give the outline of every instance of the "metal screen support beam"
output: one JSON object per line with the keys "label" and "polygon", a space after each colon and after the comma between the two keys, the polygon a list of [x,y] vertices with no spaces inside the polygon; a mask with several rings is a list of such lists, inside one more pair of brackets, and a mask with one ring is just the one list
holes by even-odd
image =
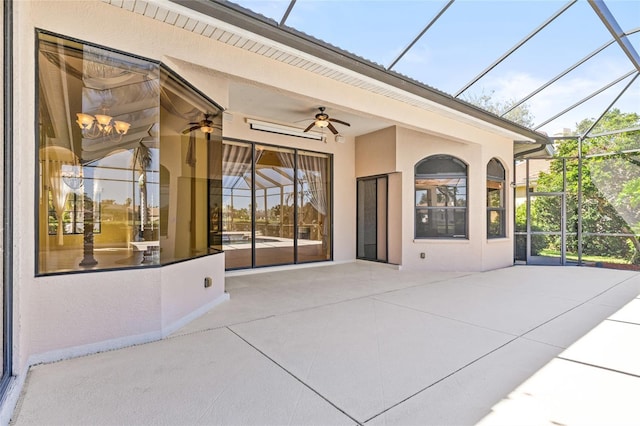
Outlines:
{"label": "metal screen support beam", "polygon": [[[563,71],[529,94],[518,101],[513,105],[502,113],[499,115],[502,117],[521,105],[551,85],[595,56],[614,43],[617,40],[612,39],[587,55],[579,61]],[[640,32],[640,27],[627,33],[627,35],[631,35]]]}
{"label": "metal screen support beam", "polygon": [[518,101],[499,115],[503,117],[507,114],[521,105],[566,75],[611,45],[615,42],[615,40],[611,40],[589,54],[583,58],[548,81],[547,82]]}
{"label": "metal screen support beam", "polygon": [[564,6],[524,38],[495,61],[488,67],[475,77],[454,95],[454,97],[458,97],[502,62],[538,33],[562,14],[570,7],[578,1],[576,0],[571,0]]}
{"label": "metal screen support beam", "polygon": [[582,163],[583,159],[582,152],[583,136],[578,137],[578,174],[577,197],[577,239],[578,261],[578,265],[581,266],[582,264],[582,251],[583,247],[582,224],[582,175],[583,165]]}
{"label": "metal screen support beam", "polygon": [[453,4],[454,0],[450,0],[440,11],[439,13],[435,15],[432,19],[425,27],[404,50],[400,53],[396,59],[392,61],[390,65],[385,69],[391,70],[402,57],[416,44],[419,40],[437,21],[452,4]]}
{"label": "metal screen support beam", "polygon": [[[627,78],[635,73],[637,74],[636,70],[631,70],[631,71],[622,76],[618,78],[612,82],[599,89],[575,103],[554,116],[539,124],[533,129],[536,130],[551,122],[564,114],[608,89]],[[622,93],[627,90],[625,88]],[[608,107],[604,112],[608,111]],[[633,82],[633,79],[630,81]],[[618,99],[620,95],[616,99]]]}
{"label": "metal screen support beam", "polygon": [[605,26],[613,36],[621,48],[639,73],[640,71],[640,56],[622,30],[618,23],[602,0],[588,0],[589,3]]}
{"label": "metal screen support beam", "polygon": [[600,121],[619,99],[629,88],[639,76],[640,72],[636,72],[634,76],[630,81],[613,100],[607,107],[601,115],[593,123],[589,128],[582,136],[582,138],[587,138],[591,132]]}
{"label": "metal screen support beam", "polygon": [[291,0],[291,1],[281,20],[279,24],[279,26],[281,26],[285,25],[285,23],[296,2],[296,0]]}

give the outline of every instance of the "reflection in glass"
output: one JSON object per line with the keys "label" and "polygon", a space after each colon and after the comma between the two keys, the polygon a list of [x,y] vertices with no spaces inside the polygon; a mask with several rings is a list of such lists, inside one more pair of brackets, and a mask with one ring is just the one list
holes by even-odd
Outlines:
{"label": "reflection in glass", "polygon": [[252,152],[252,145],[235,142],[225,142],[223,146],[222,213],[222,240],[226,266],[227,269],[252,268],[252,192],[251,188]]}
{"label": "reflection in glass", "polygon": [[330,216],[331,208],[329,159],[327,155],[300,151],[297,156],[298,162],[298,174],[297,183],[300,202],[298,206],[298,230],[297,234],[298,262],[329,260],[331,244],[331,220]]}
{"label": "reflection in glass", "polygon": [[505,197],[505,169],[497,159],[493,159],[488,162],[487,169],[487,238],[498,238],[506,236]]}
{"label": "reflection in glass", "polygon": [[[158,139],[157,135],[159,72],[157,64],[96,47],[58,38],[49,34],[39,33],[38,56],[39,96],[39,152],[38,245],[39,249],[38,272],[43,273],[92,268],[115,268],[142,263],[146,247],[134,245],[143,238],[157,239],[153,231],[157,229],[157,201]],[[103,126],[103,131],[89,134],[78,121],[78,115],[109,116],[112,121],[125,122],[131,126],[116,137]]]}
{"label": "reflection in glass", "polygon": [[[151,265],[194,257],[221,249],[220,222],[217,228],[211,221],[215,216],[212,212],[221,205],[221,127],[220,108],[156,63],[39,32],[38,55],[39,166],[38,187],[38,273]],[[205,119],[206,133],[198,125]]]}
{"label": "reflection in glass", "polygon": [[220,108],[163,68],[161,72],[160,111],[160,151],[161,179],[160,203],[168,212],[169,222],[162,225],[167,227],[165,236],[160,241],[160,261],[164,263],[201,256],[222,248],[222,189],[222,172],[221,168],[222,154],[222,112]]}
{"label": "reflection in glass", "polygon": [[[294,178],[295,162],[294,151],[288,149],[256,146],[256,158],[254,175],[255,223],[254,243],[255,251],[255,266],[261,266],[294,263],[294,240],[295,222],[294,207],[296,203],[296,196],[300,197],[300,205],[305,194],[299,190],[297,194],[294,188]],[[298,226],[298,238],[300,233],[306,227]]]}
{"label": "reflection in glass", "polygon": [[440,155],[426,158],[416,165],[415,188],[415,199],[416,207],[415,228],[416,238],[451,237],[467,237],[466,209],[467,199],[467,179],[466,164],[453,157]]}

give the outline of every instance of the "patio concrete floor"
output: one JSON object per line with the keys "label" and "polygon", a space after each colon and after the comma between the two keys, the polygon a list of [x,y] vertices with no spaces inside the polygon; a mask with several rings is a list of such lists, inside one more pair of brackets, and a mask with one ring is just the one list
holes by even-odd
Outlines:
{"label": "patio concrete floor", "polygon": [[637,398],[640,393],[640,273],[581,267],[518,266],[482,273],[399,271],[383,264],[360,262],[245,275],[229,274],[226,286],[232,298],[163,341],[32,367],[11,423],[18,425],[216,424],[221,425],[442,425],[493,424],[638,424]]}

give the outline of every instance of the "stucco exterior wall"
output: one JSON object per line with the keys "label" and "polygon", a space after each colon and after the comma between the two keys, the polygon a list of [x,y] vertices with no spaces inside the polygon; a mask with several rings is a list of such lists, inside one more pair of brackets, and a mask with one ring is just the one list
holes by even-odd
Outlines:
{"label": "stucco exterior wall", "polygon": [[[470,214],[469,219],[469,241],[414,241],[413,168],[416,162],[429,155],[443,153],[455,155],[469,164],[469,212],[485,212],[485,162],[497,155],[509,169],[512,142],[480,129],[471,122],[460,123],[453,114],[446,116],[309,73],[305,71],[97,1],[34,1],[15,3],[15,86],[21,92],[15,101],[15,130],[16,150],[13,160],[16,171],[14,224],[17,231],[15,245],[15,370],[20,371],[30,358],[44,360],[158,338],[168,330],[225,298],[223,255],[212,256],[160,268],[41,277],[35,278],[35,231],[34,193],[36,172],[35,153],[35,27],[165,63],[228,111],[223,125],[225,137],[318,151],[333,154],[333,244],[335,261],[355,260],[356,238],[356,177],[390,172],[390,201],[396,208],[389,210],[390,252],[389,261],[407,268],[481,270],[511,263],[511,240],[486,242],[485,214]],[[356,111],[398,124],[368,137],[367,151],[356,154],[357,147],[354,138],[346,137],[344,143],[313,141],[249,130],[243,112],[235,110],[229,94],[230,79],[242,79]],[[213,277],[214,287],[203,290],[204,276]],[[420,259],[419,252],[426,252],[426,259]]]}
{"label": "stucco exterior wall", "polygon": [[[36,174],[35,95],[35,29],[39,28],[156,60],[167,60],[166,55],[172,53],[168,46],[180,52],[197,41],[171,30],[159,31],[157,23],[128,13],[100,2],[45,2],[15,2],[14,7],[15,55],[15,87],[21,91],[15,102],[15,138],[17,142],[13,160],[16,173],[14,223],[15,230],[14,265],[14,374],[18,375],[30,364],[105,350],[158,339],[228,297],[224,292],[224,254],[214,255],[158,268],[147,268],[35,277],[36,249],[34,194]],[[210,80],[197,80],[199,89],[222,104],[228,102],[227,91],[223,78],[213,85]],[[203,281],[205,276],[213,277],[213,286],[205,290]],[[179,70],[196,74],[186,66]]]}
{"label": "stucco exterior wall", "polygon": [[360,136],[356,138],[356,174],[357,178],[392,173],[396,171],[396,127],[392,126],[375,132]]}
{"label": "stucco exterior wall", "polygon": [[[493,157],[499,158],[509,173],[509,163],[504,161],[512,152],[512,142],[478,130],[467,135],[471,139],[466,142],[400,128],[397,132],[397,169],[403,171],[403,184],[402,195],[404,208],[402,218],[402,267],[408,269],[478,271],[511,265],[513,261],[513,243],[511,237],[489,241],[486,237],[486,164]],[[414,168],[416,163],[426,157],[438,154],[453,155],[468,164],[468,184],[467,207],[468,239],[415,239]],[[507,236],[512,228],[512,215],[508,213]],[[507,206],[512,205],[510,191],[507,191]],[[425,259],[421,258],[420,253],[425,253]]]}
{"label": "stucco exterior wall", "polygon": [[407,173],[396,172],[388,175],[388,201],[389,205],[388,210],[388,262],[397,265],[401,265],[403,257],[403,217],[404,205],[402,201],[402,194],[403,174]]}

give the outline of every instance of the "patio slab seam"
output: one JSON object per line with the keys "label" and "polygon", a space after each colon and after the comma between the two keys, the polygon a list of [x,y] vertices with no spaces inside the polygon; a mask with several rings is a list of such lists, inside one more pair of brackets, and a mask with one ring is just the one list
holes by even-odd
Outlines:
{"label": "patio slab seam", "polygon": [[635,374],[616,369],[610,368],[595,364],[581,361],[561,356],[557,356],[556,359],[560,359],[566,361],[583,365],[590,367],[624,375],[629,376],[636,378],[640,378],[640,375]]}
{"label": "patio slab seam", "polygon": [[351,415],[343,409],[341,408],[325,396],[298,377],[259,348],[229,327],[224,327],[238,338],[265,358],[293,378],[299,382],[308,389],[353,421],[358,425],[362,426],[364,424],[358,421]]}
{"label": "patio slab seam", "polygon": [[419,390],[400,401],[391,405],[363,422],[364,424],[397,407],[422,393],[436,385],[451,377],[476,363],[484,358],[505,347],[519,339],[519,337],[516,337],[500,345],[488,352],[480,356],[437,380],[425,387]]}
{"label": "patio slab seam", "polygon": [[[184,333],[180,333],[179,330],[170,335],[165,337],[164,339],[168,339],[181,336],[185,336],[197,333],[245,324],[271,318],[282,315],[287,315],[306,311],[319,308],[331,306],[343,303],[372,298],[378,301],[382,301],[374,297],[399,291],[436,284],[474,275],[472,272],[458,277],[437,280],[426,283],[417,284],[395,289],[391,289],[359,296],[326,303],[309,306],[286,311],[280,312],[257,318],[205,328]],[[231,293],[231,299],[233,296]]]}

